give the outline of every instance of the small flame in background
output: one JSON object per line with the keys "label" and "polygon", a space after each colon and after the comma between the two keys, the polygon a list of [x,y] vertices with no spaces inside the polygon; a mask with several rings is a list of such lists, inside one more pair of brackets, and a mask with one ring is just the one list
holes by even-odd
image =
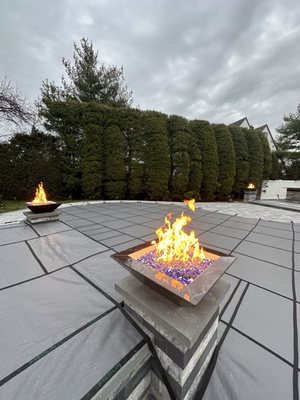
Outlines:
{"label": "small flame in background", "polygon": [[195,199],[191,199],[193,200],[184,200],[184,203],[188,205],[189,208],[193,211],[195,211]]}
{"label": "small flame in background", "polygon": [[249,183],[247,187],[247,189],[255,189],[255,185],[253,183]]}
{"label": "small flame in background", "polygon": [[36,204],[39,203],[47,203],[47,200],[45,192],[43,187],[43,183],[41,181],[38,185],[38,188],[36,190],[35,197],[32,203]]}
{"label": "small flame in background", "polygon": [[[157,230],[156,231],[158,238],[158,244],[154,240],[152,243],[156,248],[156,253],[158,256],[157,260],[161,260],[165,262],[179,261],[186,262],[190,260],[194,262],[200,261],[201,262],[206,258],[202,246],[200,250],[199,242],[195,235],[194,231],[191,231],[189,235],[182,229],[191,221],[191,217],[186,215],[182,212],[180,217],[176,218],[175,222],[171,223],[170,219],[172,214],[168,214],[164,219],[165,225]],[[192,211],[195,211],[195,199],[190,200],[184,200],[184,203],[186,203]]]}

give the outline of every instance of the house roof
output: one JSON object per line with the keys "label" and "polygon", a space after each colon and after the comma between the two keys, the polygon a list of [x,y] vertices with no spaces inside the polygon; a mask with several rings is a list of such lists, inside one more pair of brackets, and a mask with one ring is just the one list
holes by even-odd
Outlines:
{"label": "house roof", "polygon": [[265,125],[260,126],[254,129],[256,130],[263,131],[266,127],[268,131],[268,132],[275,147],[276,149],[277,147],[275,141],[273,137],[270,129],[267,124],[263,124]]}
{"label": "house roof", "polygon": [[229,125],[241,126],[244,121],[246,120],[249,126],[251,126],[249,122],[247,117],[245,117],[241,119],[230,124]]}

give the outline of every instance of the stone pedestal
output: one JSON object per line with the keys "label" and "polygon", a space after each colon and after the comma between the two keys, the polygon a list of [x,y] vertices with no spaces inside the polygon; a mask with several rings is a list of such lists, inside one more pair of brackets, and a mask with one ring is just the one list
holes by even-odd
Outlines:
{"label": "stone pedestal", "polygon": [[247,202],[256,200],[257,194],[257,193],[256,189],[245,189],[244,192],[244,202]]}
{"label": "stone pedestal", "polygon": [[27,211],[23,213],[25,215],[26,219],[26,223],[28,223],[30,225],[38,224],[39,223],[55,221],[59,220],[59,216],[60,214],[56,209],[55,211],[44,213],[34,213],[30,211]]}
{"label": "stone pedestal", "polygon": [[[216,283],[196,307],[181,307],[142,283],[132,276],[125,278],[116,285],[116,290],[124,297],[125,308],[152,338],[158,355],[178,399],[183,400],[193,399],[202,377],[210,361],[217,342],[217,336],[219,305],[229,289],[229,285],[221,280]],[[154,363],[152,365],[150,391],[157,400],[168,400],[169,396],[164,384],[161,380],[160,375]]]}

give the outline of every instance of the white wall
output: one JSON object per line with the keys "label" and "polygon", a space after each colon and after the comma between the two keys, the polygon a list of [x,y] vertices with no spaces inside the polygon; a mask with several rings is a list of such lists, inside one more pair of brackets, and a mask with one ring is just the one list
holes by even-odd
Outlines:
{"label": "white wall", "polygon": [[272,139],[269,131],[267,127],[265,127],[262,132],[266,135],[269,145],[271,151],[275,151],[276,149],[276,148]]}
{"label": "white wall", "polygon": [[250,129],[250,125],[248,123],[246,119],[240,124],[240,127],[245,128],[246,128]]}
{"label": "white wall", "polygon": [[286,198],[287,188],[299,188],[300,190],[300,181],[290,180],[270,180],[264,182],[261,193],[261,200],[266,199],[278,199],[278,195],[280,199],[284,199]]}

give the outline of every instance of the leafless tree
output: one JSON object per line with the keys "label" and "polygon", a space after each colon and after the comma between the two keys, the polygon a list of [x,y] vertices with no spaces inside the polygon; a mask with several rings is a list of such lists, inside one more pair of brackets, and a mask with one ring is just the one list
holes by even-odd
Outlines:
{"label": "leafless tree", "polygon": [[34,114],[26,102],[24,98],[20,93],[17,88],[12,85],[11,81],[6,78],[2,79],[0,77],[0,120],[1,120],[13,123],[17,125],[20,123],[28,123],[32,121]]}

